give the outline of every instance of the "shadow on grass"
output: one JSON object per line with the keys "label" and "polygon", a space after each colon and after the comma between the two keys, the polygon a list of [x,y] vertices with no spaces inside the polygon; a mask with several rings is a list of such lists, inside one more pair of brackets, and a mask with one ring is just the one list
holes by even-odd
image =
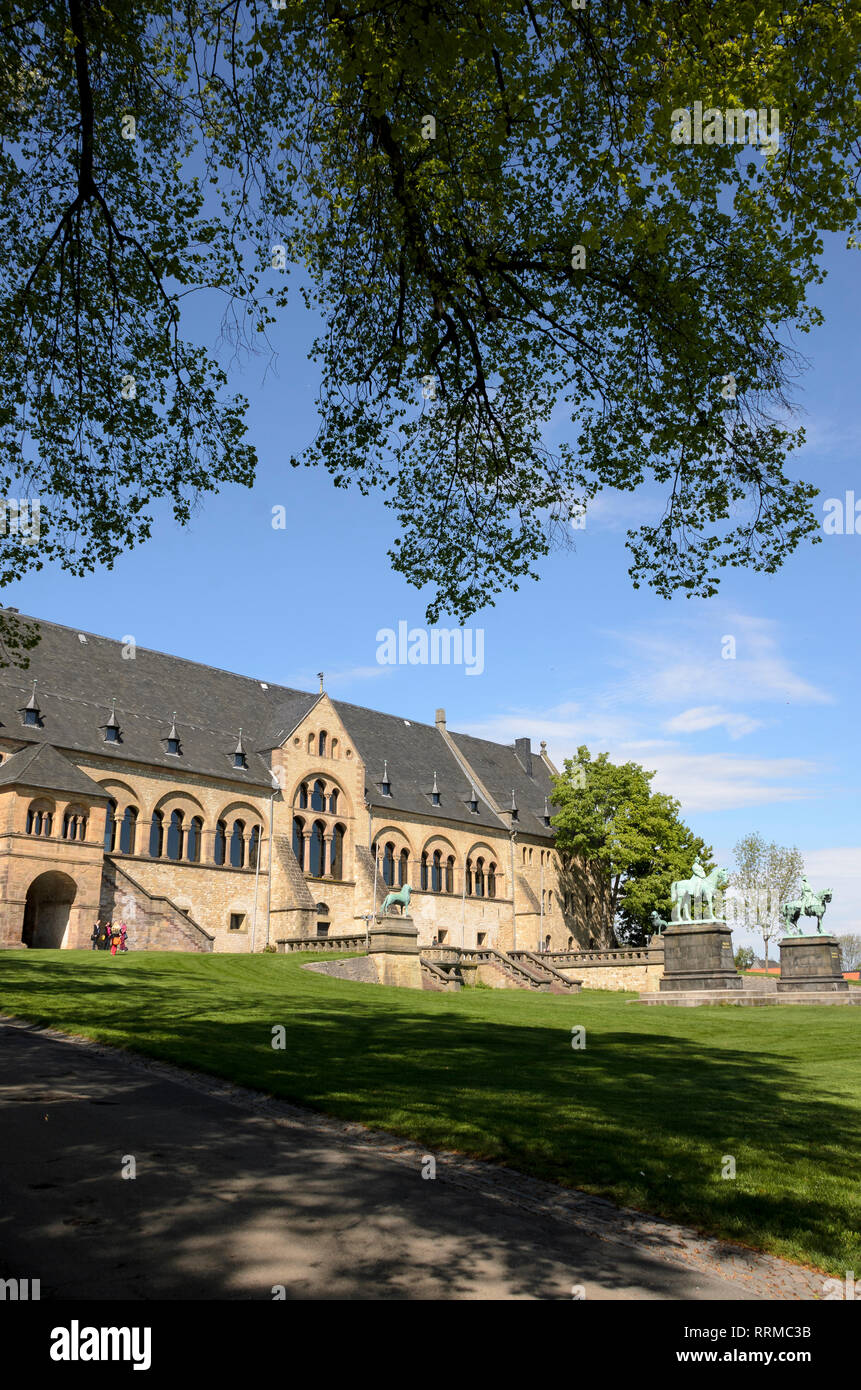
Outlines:
{"label": "shadow on grass", "polygon": [[[861,1117],[835,1086],[827,1095],[780,1055],[762,1056],[727,1044],[728,1020],[713,1021],[721,1043],[663,1032],[654,1017],[629,1028],[590,1026],[585,1051],[571,1049],[572,1001],[527,997],[421,995],[327,982],[295,971],[264,979],[254,997],[235,995],[230,970],[214,970],[193,995],[173,964],[154,962],[124,977],[64,961],[39,965],[6,956],[1,966],[0,1007],[261,1089],[304,1105],[415,1139],[433,1152],[452,1148],[698,1226],[713,1233],[838,1271],[859,1266],[858,1154],[861,1149]],[[272,1028],[286,1028],[286,1049],[272,1048]],[[723,1178],[728,1156],[736,1163],[736,1178]],[[491,1017],[471,1017],[464,1009],[489,1009]],[[537,1007],[550,1022],[528,1022]]]}

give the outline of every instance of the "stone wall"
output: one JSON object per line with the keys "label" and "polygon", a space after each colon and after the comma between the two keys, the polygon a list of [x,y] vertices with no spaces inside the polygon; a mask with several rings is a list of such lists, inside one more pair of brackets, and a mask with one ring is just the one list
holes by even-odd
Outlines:
{"label": "stone wall", "polygon": [[548,961],[568,979],[581,979],[583,988],[609,991],[648,992],[657,990],[664,971],[663,947],[657,945],[646,948],[632,948],[615,951],[559,952],[547,954]]}
{"label": "stone wall", "polygon": [[131,950],[147,950],[209,952],[213,949],[214,934],[209,933],[188,917],[167,896],[152,896],[128,874],[126,869],[107,861],[103,877],[100,917],[104,920],[127,923],[128,931],[128,945]]}

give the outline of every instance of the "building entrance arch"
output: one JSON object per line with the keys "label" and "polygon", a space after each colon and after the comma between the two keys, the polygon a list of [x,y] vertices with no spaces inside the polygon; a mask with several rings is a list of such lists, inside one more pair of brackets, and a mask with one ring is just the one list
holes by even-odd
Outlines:
{"label": "building entrance arch", "polygon": [[68,933],[71,907],[77,892],[77,885],[69,875],[58,871],[48,871],[37,876],[30,885],[26,896],[22,937],[23,944],[32,948],[59,949],[65,944]]}

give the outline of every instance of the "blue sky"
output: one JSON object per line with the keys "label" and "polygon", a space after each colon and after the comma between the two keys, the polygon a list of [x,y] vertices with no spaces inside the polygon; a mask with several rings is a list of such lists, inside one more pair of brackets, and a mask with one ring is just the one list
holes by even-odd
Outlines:
{"label": "blue sky", "polygon": [[[827,920],[834,930],[861,931],[861,833],[858,722],[858,586],[861,534],[830,535],[794,556],[776,576],[727,571],[717,599],[666,601],[630,585],[624,527],[660,513],[659,495],[606,497],[592,506],[573,550],[549,556],[539,580],[501,598],[470,622],[484,631],[484,672],[469,677],[463,667],[380,665],[376,660],[379,629],[424,626],[424,601],[387,563],[393,520],[380,501],[333,488],[327,476],[286,463],[314,435],[317,368],[306,360],[314,328],[297,295],[292,313],[278,326],[276,369],[264,358],[231,370],[233,385],[251,399],[250,430],[261,460],[254,490],[232,488],[203,502],[187,529],[159,520],[151,543],[122,557],[113,569],[75,580],[51,568],[5,590],[4,602],[43,617],[284,684],[315,690],[322,669],[331,695],[431,723],[437,706],[446,707],[450,727],[506,741],[522,735],[545,740],[558,765],[581,743],[657,770],[655,786],[680,798],[685,819],[727,860],[735,840],[750,830],[802,849],[814,886],[836,890]],[[827,247],[828,279],[813,297],[826,313],[826,325],[799,344],[811,364],[796,391],[809,439],[794,469],[820,488],[819,515],[826,499],[861,491],[858,361],[861,258],[833,237]],[[272,529],[272,507],[287,508],[286,529]],[[721,657],[727,635],[735,638],[735,660]],[[197,331],[213,330],[199,312]],[[547,439],[564,438],[564,422]]]}

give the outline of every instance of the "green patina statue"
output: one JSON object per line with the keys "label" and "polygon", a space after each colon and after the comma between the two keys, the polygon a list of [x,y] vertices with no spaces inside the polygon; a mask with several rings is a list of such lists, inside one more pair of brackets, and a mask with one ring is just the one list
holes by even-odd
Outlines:
{"label": "green patina statue", "polygon": [[669,926],[670,923],[661,918],[657,911],[653,911],[650,916],[650,920],[654,934],[659,935]]}
{"label": "green patina statue", "polygon": [[391,892],[385,897],[381,907],[381,915],[385,915],[389,914],[391,908],[396,905],[400,906],[402,916],[406,915],[410,900],[411,892],[411,888],[409,884],[405,884],[400,890]]}
{"label": "green patina statue", "polygon": [[700,920],[715,921],[714,913],[714,898],[717,890],[725,887],[729,881],[729,872],[724,868],[716,868],[707,874],[697,858],[692,869],[692,875],[690,879],[674,881],[670,887],[670,894],[674,921],[692,921],[691,910],[695,901],[700,904]]}
{"label": "green patina statue", "polygon": [[[822,921],[828,904],[832,899],[832,889],[816,891],[811,889],[807,876],[802,876],[802,898],[798,901],[791,901],[782,905],[781,914],[788,936],[801,936],[822,934]],[[801,919],[805,917],[815,918],[815,927],[807,928]]]}

